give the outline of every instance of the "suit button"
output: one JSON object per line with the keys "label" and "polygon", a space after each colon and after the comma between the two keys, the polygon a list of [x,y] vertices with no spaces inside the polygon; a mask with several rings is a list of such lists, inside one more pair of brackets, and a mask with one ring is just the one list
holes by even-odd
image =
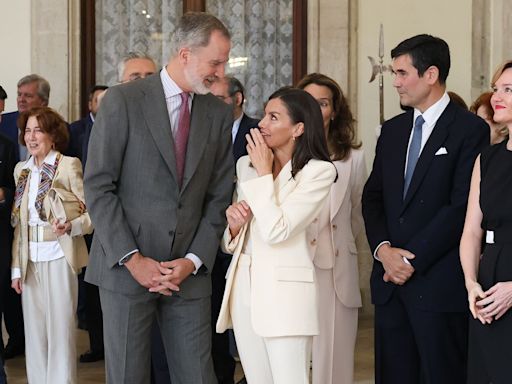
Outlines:
{"label": "suit button", "polygon": [[336,230],[337,229],[337,225],[335,224],[333,224],[332,227],[333,230]]}
{"label": "suit button", "polygon": [[337,248],[335,252],[335,257],[338,257],[339,255],[339,251]]}
{"label": "suit button", "polygon": [[405,222],[405,219],[402,217],[399,218],[399,223],[402,224]]}
{"label": "suit button", "polygon": [[170,232],[169,230],[169,235],[172,236],[174,235],[174,231],[172,229]]}
{"label": "suit button", "polygon": [[312,245],[316,245],[316,241],[317,243],[316,239],[314,239],[310,241],[311,246]]}

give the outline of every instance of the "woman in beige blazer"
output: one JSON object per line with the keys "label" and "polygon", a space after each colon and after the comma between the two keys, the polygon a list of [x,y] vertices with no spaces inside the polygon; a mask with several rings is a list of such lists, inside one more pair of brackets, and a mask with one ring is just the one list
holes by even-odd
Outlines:
{"label": "woman in beige blazer", "polygon": [[226,288],[217,325],[218,333],[233,327],[243,369],[249,384],[300,384],[309,383],[310,352],[313,335],[318,333],[316,278],[306,239],[306,228],[318,213],[336,176],[336,171],[329,159],[325,138],[323,134],[321,112],[315,100],[303,90],[284,88],[273,93],[265,108],[265,115],[259,124],[260,130],[254,129],[247,135],[249,156],[242,157],[237,164],[237,183],[235,201],[226,211],[228,222],[222,245],[228,253],[234,253],[227,275]]}
{"label": "woman in beige blazer", "polygon": [[87,251],[83,235],[92,231],[89,214],[85,211],[81,163],[78,159],[64,156],[60,152],[65,149],[68,141],[67,125],[59,114],[47,107],[33,109],[20,115],[17,126],[21,127],[20,142],[27,147],[30,158],[17,164],[14,173],[16,189],[11,221],[14,227],[12,266],[12,286],[22,297],[26,346],[26,366],[28,381],[32,383],[76,383],[76,311],[78,291],[76,275],[87,262]]}
{"label": "woman in beige blazer", "polygon": [[306,76],[299,82],[298,87],[308,92],[318,101],[322,112],[325,132],[331,158],[338,172],[339,181],[331,186],[330,197],[308,229],[308,242],[313,260],[318,281],[319,295],[319,335],[313,338],[313,384],[353,384],[354,355],[358,318],[358,309],[361,305],[361,297],[359,287],[357,249],[355,243],[356,238],[363,228],[363,220],[361,210],[361,195],[367,175],[363,152],[359,149],[362,144],[356,144],[353,125],[354,121],[346,100],[339,86],[333,79],[321,74],[315,73]]}

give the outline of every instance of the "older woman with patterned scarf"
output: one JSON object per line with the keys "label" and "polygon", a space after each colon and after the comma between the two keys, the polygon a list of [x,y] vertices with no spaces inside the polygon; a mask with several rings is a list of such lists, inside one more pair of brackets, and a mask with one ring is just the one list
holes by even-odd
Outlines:
{"label": "older woman with patterned scarf", "polygon": [[14,173],[16,184],[15,197],[11,220],[14,230],[12,266],[12,287],[21,295],[26,339],[26,366],[28,383],[76,383],[76,310],[78,291],[76,275],[87,262],[87,251],[83,235],[91,232],[92,228],[89,216],[85,209],[83,188],[82,167],[78,159],[61,155],[69,138],[66,124],[60,115],[50,108],[44,107],[33,109],[20,115],[18,122],[20,129],[20,142],[27,147],[30,158],[17,164]]}

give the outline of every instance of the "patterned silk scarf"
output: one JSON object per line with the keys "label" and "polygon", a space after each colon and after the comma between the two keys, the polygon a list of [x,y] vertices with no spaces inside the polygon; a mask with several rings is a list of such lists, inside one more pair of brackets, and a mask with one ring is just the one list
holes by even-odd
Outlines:
{"label": "patterned silk scarf", "polygon": [[[50,188],[62,155],[58,154],[53,165],[43,163],[41,170],[41,176],[36,197],[35,206],[41,220],[46,221],[47,217],[44,210],[43,201]],[[28,181],[30,173],[30,169],[23,169],[18,179],[15,192],[14,205],[11,217],[11,223],[14,227],[19,218],[19,212],[23,195]]]}

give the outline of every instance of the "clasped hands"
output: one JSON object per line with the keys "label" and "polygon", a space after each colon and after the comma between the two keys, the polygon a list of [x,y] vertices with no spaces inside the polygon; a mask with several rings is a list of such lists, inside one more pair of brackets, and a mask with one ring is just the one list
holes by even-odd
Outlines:
{"label": "clasped hands", "polygon": [[384,282],[391,282],[398,285],[403,285],[408,281],[414,272],[414,267],[404,261],[404,258],[410,260],[415,258],[415,255],[409,251],[400,248],[392,247],[388,244],[382,244],[378,250],[378,256],[384,268],[385,272],[383,278]]}
{"label": "clasped hands", "polygon": [[59,237],[67,233],[68,235],[71,231],[72,224],[68,221],[63,221],[55,219],[52,223],[52,229],[58,238]]}
{"label": "clasped hands", "polygon": [[141,285],[149,289],[150,292],[159,293],[170,297],[174,292],[178,292],[180,284],[195,270],[195,266],[193,262],[186,258],[180,258],[169,261],[159,262],[151,258],[143,256],[140,252],[136,252],[124,265],[130,272],[135,280]]}
{"label": "clasped hands", "polygon": [[500,318],[512,307],[512,282],[499,282],[486,291],[484,292],[480,284],[474,280],[466,284],[468,295],[469,307],[474,319],[478,319],[483,324],[490,324],[491,322]]}

